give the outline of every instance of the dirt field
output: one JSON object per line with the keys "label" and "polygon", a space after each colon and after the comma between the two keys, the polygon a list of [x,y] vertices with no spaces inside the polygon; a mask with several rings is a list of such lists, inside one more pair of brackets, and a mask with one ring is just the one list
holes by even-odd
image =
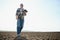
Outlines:
{"label": "dirt field", "polygon": [[21,33],[21,37],[18,38],[16,34],[16,32],[0,32],[0,40],[60,40],[60,32],[23,32]]}

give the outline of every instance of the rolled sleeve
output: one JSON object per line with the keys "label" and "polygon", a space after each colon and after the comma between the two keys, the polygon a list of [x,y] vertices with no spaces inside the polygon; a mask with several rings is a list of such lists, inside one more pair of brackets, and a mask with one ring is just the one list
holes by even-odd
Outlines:
{"label": "rolled sleeve", "polygon": [[16,12],[16,15],[18,15],[18,9]]}
{"label": "rolled sleeve", "polygon": [[19,10],[20,12],[19,7],[16,12],[16,15],[18,15]]}

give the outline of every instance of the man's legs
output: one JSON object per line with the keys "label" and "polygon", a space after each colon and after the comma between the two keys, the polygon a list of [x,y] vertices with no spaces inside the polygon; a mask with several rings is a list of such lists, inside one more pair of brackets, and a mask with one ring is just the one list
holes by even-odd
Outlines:
{"label": "man's legs", "polygon": [[24,19],[18,19],[17,22],[17,35],[20,35],[21,31],[23,27],[24,21]]}
{"label": "man's legs", "polygon": [[17,22],[17,36],[20,32],[20,27],[21,29],[20,24],[20,19],[18,19]]}
{"label": "man's legs", "polygon": [[20,23],[21,28],[20,29],[22,30],[24,23],[24,19],[22,19],[21,18]]}

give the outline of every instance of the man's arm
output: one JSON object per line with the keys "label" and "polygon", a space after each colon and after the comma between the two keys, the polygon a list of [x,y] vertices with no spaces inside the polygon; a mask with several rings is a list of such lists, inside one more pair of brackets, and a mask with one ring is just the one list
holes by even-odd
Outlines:
{"label": "man's arm", "polygon": [[18,19],[18,16],[16,14],[16,19]]}
{"label": "man's arm", "polygon": [[18,10],[17,8],[16,15],[16,19],[18,19]]}

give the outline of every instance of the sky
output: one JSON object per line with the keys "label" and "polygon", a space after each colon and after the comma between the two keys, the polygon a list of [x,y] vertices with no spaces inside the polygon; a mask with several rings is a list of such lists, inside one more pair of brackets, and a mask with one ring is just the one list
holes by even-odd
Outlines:
{"label": "sky", "polygon": [[23,3],[24,5],[24,9],[27,9],[28,11],[27,15],[25,16],[24,27],[22,31],[28,31],[41,32],[45,32],[56,31],[60,31],[60,0],[0,0],[0,31],[16,31],[16,28],[17,24],[16,26],[17,19],[16,21],[16,16],[15,16],[17,8],[19,8],[20,3]]}

